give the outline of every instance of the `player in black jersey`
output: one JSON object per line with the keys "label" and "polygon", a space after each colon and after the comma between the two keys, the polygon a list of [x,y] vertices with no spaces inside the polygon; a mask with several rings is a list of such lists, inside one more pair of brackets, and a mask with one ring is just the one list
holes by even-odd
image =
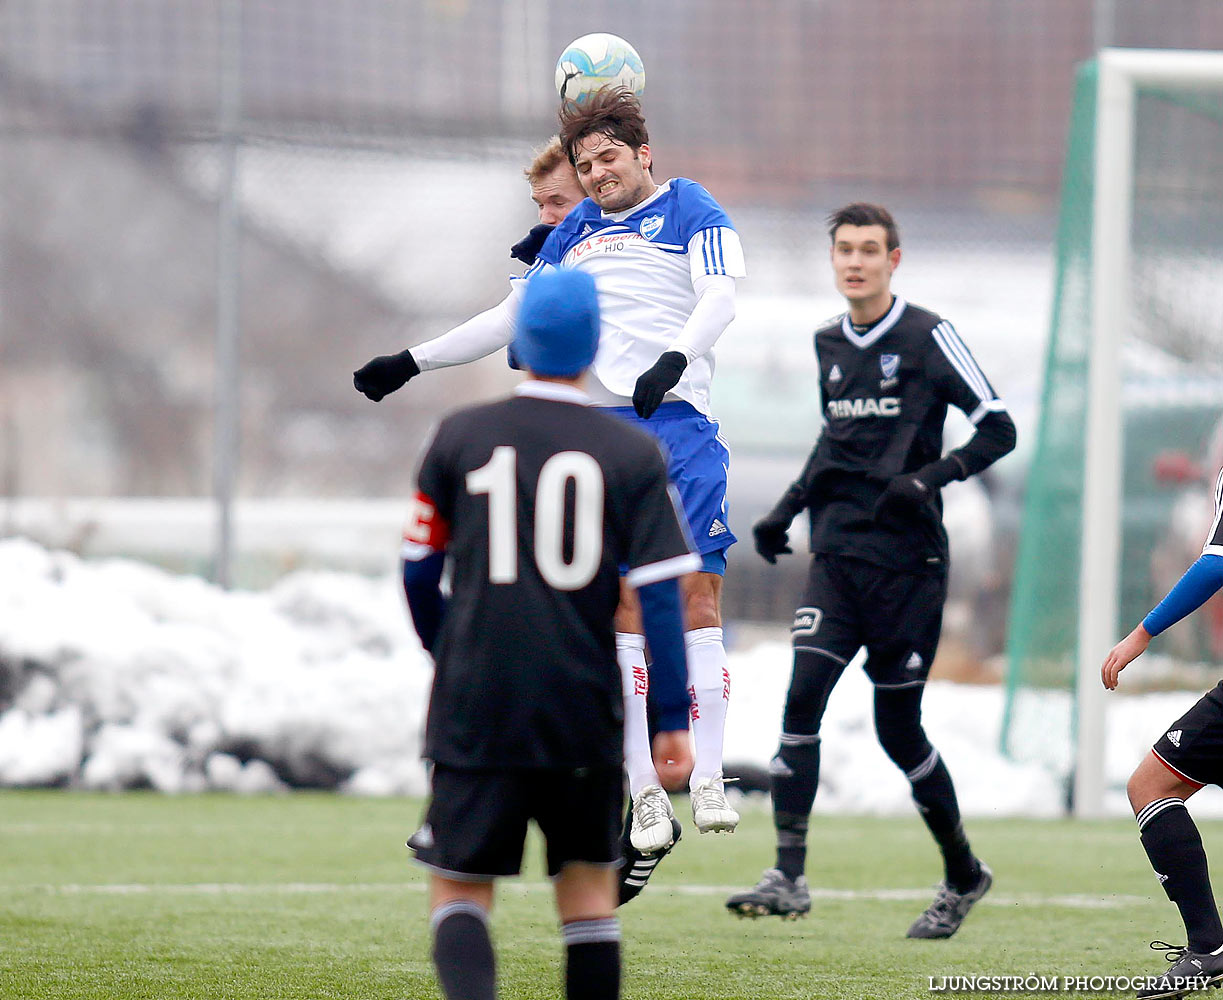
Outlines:
{"label": "player in black jersey", "polygon": [[[527,822],[534,818],[544,835],[566,950],[566,996],[607,1000],[619,996],[619,924],[616,916],[623,781],[623,704],[613,627],[622,564],[641,601],[654,660],[652,679],[663,715],[653,747],[656,766],[671,788],[683,784],[692,765],[687,725],[689,703],[678,577],[699,567],[668,484],[663,456],[654,438],[592,407],[580,386],[598,345],[598,307],[593,278],[579,271],[556,271],[533,280],[521,304],[514,347],[531,376],[510,399],[460,411],[443,420],[420,468],[414,513],[405,536],[405,585],[415,627],[436,663],[423,755],[431,762],[432,793],[424,823],[409,843],[429,870],[435,963],[446,997],[494,1000],[495,962],[486,922],[495,878],[519,873]],[[449,559],[452,597],[444,601],[439,586],[444,560]]]}
{"label": "player in black jersey", "polygon": [[[1152,941],[1151,948],[1167,951],[1172,964],[1162,975],[1152,975],[1137,995],[1140,1000],[1177,997],[1223,984],[1223,926],[1211,886],[1203,841],[1185,802],[1207,784],[1223,785],[1223,684],[1219,683],[1166,729],[1134,771],[1127,784],[1127,793],[1139,827],[1141,843],[1168,898],[1177,905],[1188,940],[1183,948]],[[1214,482],[1215,515],[1200,556],[1165,597],[1106,657],[1101,672],[1104,687],[1116,690],[1122,670],[1146,650],[1151,639],[1203,605],[1223,587],[1223,469]]]}
{"label": "player in black jersey", "polygon": [[[510,256],[532,266],[547,236],[572,208],[586,197],[573,166],[559,139],[555,135],[535,151],[531,162],[523,171],[530,188],[531,198],[537,208],[539,223],[510,249]],[[659,863],[673,848],[681,835],[680,823],[671,817],[672,842],[660,849],[641,851],[632,843],[632,806],[630,802],[626,817],[622,839],[625,862],[621,869],[620,902],[625,903],[639,895]],[[396,354],[376,357],[354,373],[354,382],[359,391],[376,401],[399,388],[420,371],[410,349]],[[519,369],[512,342],[507,349],[507,360],[512,368]]]}
{"label": "player in black jersey", "polygon": [[[991,887],[992,873],[974,855],[965,836],[950,774],[921,727],[921,696],[938,641],[947,582],[948,544],[942,521],[940,487],[982,471],[1014,447],[1015,425],[950,322],[891,293],[891,277],[900,260],[899,234],[891,215],[880,206],[856,203],[830,216],[831,257],[837,288],[849,303],[846,315],[815,333],[825,425],[799,478],[754,530],[756,549],[769,563],[788,551],[787,529],[798,512],[809,511],[812,555],[808,582],[792,627],[794,663],[777,754],[769,765],[778,857],[755,888],[730,896],[726,906],[739,914],[796,916],[811,909],[805,874],[807,824],[818,785],[821,719],[833,686],[861,646],[868,652],[864,667],[873,684],[876,730],[881,746],[909,780],[916,805],[943,853],[946,874],[933,903],[907,931],[910,938],[947,938],[956,931],[971,906]],[[949,403],[965,413],[976,429],[967,444],[942,455],[943,426]]]}

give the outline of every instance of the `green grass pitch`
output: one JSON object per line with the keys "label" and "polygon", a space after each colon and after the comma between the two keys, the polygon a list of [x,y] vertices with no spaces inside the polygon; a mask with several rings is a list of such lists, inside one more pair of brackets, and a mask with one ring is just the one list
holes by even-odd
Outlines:
{"label": "green grass pitch", "polygon": [[[420,802],[303,794],[256,798],[2,792],[0,807],[0,997],[27,1000],[219,1000],[337,998],[348,1000],[438,1000],[430,961],[422,870],[408,863],[404,841],[419,819]],[[975,848],[995,868],[996,885],[955,937],[944,942],[905,941],[903,932],[931,897],[939,872],[935,849],[918,818],[813,817],[809,873],[816,899],[811,917],[795,922],[737,919],[722,909],[727,892],[752,884],[771,860],[771,820],[763,802],[749,804],[735,836],[686,834],[639,900],[622,909],[625,999],[911,998],[951,995],[929,987],[950,976],[1126,976],[1152,973],[1163,963],[1146,945],[1154,937],[1183,944],[1179,920],[1148,868],[1132,821],[971,820],[967,826]],[[560,948],[548,885],[540,874],[540,843],[530,842],[525,877],[501,882],[493,923],[502,998],[560,998]],[[1207,851],[1223,859],[1223,825],[1203,823]],[[1079,997],[1133,994],[1058,990]],[[682,822],[688,802],[676,800]]]}

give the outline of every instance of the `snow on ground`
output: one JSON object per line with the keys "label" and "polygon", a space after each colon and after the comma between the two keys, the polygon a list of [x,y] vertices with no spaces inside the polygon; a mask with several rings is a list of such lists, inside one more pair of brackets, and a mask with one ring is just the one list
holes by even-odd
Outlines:
{"label": "snow on ground", "polygon": [[[175,576],[141,563],[117,560],[91,562],[20,539],[0,540],[0,785],[113,789],[151,787],[168,793],[216,789],[264,793],[294,786],[329,787],[364,795],[421,794],[426,785],[418,754],[432,668],[411,630],[395,579],[331,573],[293,573],[265,592],[225,592],[195,577]],[[1010,762],[997,752],[1003,689],[938,682],[929,685],[924,714],[927,730],[951,768],[967,815],[1060,815],[1065,781],[1057,766]],[[817,811],[889,814],[912,810],[907,784],[878,747],[871,722],[869,686],[857,665],[850,666],[831,698],[823,730],[823,773]],[[774,639],[731,629],[732,703],[727,725],[726,761],[764,768],[775,749],[790,660],[785,628],[779,625]],[[1110,812],[1125,814],[1123,781],[1160,730],[1196,698],[1194,693],[1118,698],[1109,719]],[[1194,811],[1223,814],[1219,792],[1207,789]],[[1064,727],[1051,727],[1041,738],[1065,744]],[[1066,713],[1065,698],[1047,717]]]}

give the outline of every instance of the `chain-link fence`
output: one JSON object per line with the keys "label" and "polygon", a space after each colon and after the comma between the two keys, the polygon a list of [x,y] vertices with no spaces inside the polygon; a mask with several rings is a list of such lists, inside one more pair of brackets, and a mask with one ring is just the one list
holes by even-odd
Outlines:
{"label": "chain-link fence", "polygon": [[[819,427],[810,330],[839,307],[828,272],[823,216],[852,197],[885,201],[900,219],[906,255],[897,290],[953,319],[1025,429],[1033,427],[1049,298],[1055,208],[1075,65],[1101,43],[1174,47],[1223,46],[1223,9],[1213,0],[946,0],[912,5],[880,0],[588,0],[5,0],[0,6],[0,474],[10,511],[21,498],[210,497],[226,464],[237,498],[396,499],[408,494],[415,457],[430,425],[445,408],[503,390],[514,380],[500,357],[430,375],[376,406],[352,391],[350,372],[369,357],[424,340],[502,298],[511,269],[507,249],[534,220],[520,168],[555,127],[554,60],[567,41],[591,30],[615,31],[635,44],[647,67],[645,103],[658,175],[696,177],[726,206],[742,234],[749,266],[735,326],[722,339],[714,405],[734,452],[731,519],[740,536],[793,475]],[[997,592],[1017,516],[1023,451],[948,514],[968,593]],[[748,615],[767,614],[794,585],[742,575],[727,597]],[[236,352],[235,376],[225,376],[228,349]]]}

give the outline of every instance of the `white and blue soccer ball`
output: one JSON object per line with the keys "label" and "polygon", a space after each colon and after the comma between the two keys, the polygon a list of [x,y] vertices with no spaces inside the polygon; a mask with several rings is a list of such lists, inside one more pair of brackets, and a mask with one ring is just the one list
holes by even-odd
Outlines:
{"label": "white and blue soccer ball", "polygon": [[645,90],[645,70],[641,58],[631,44],[622,38],[608,33],[592,33],[580,37],[567,46],[558,59],[555,74],[557,92],[563,100],[571,100],[581,103],[589,95],[606,86],[624,87],[640,98]]}

